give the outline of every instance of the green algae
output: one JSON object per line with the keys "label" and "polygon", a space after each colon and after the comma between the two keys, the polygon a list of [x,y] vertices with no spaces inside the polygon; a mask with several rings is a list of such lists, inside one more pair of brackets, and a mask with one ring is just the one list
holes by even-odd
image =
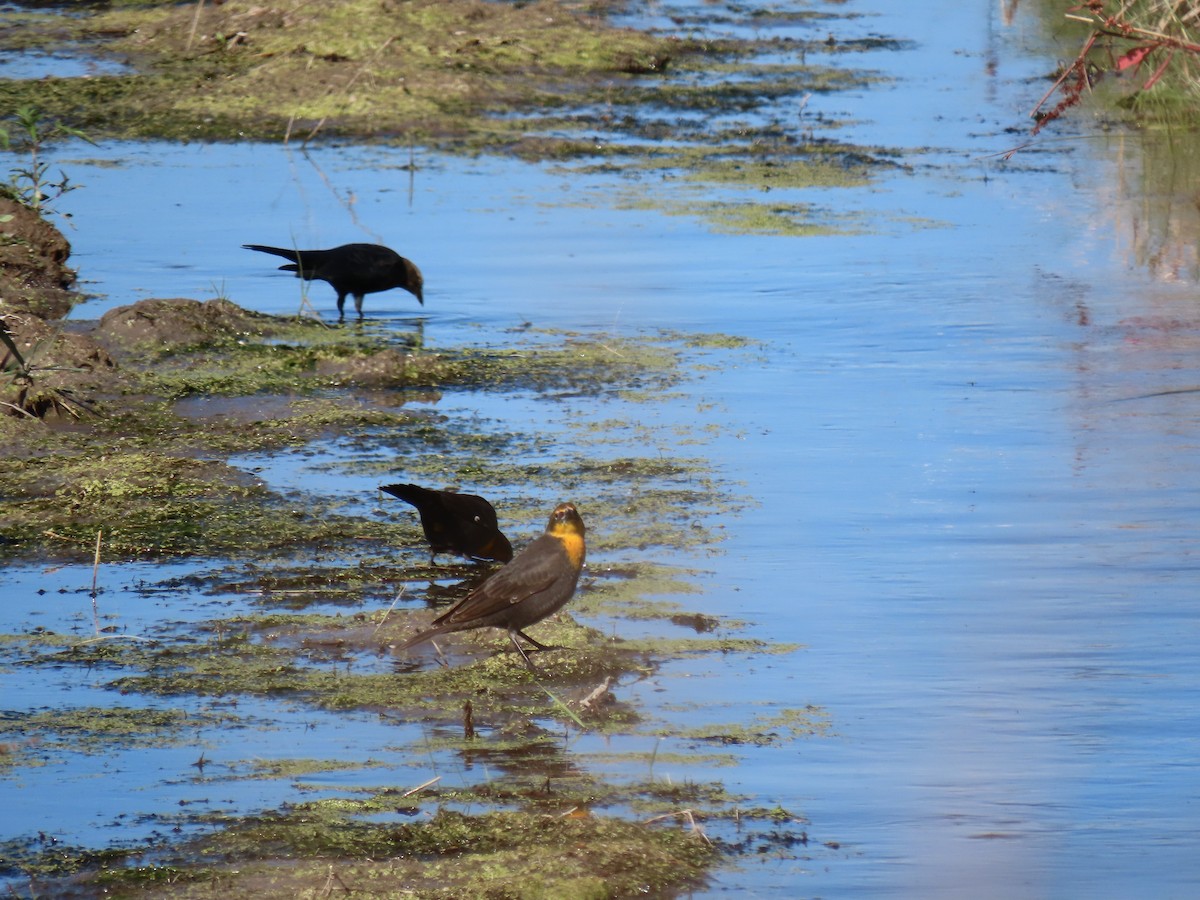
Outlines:
{"label": "green algae", "polygon": [[634,762],[643,762],[652,774],[656,767],[668,768],[673,766],[688,768],[698,765],[717,768],[727,768],[736,767],[741,762],[734,753],[681,753],[662,751],[657,747],[651,751],[615,753],[591,752],[582,755],[589,761],[599,764],[609,764],[618,763],[624,766]]}
{"label": "green algae", "polygon": [[[387,339],[336,339],[318,332],[319,342],[305,346],[244,335],[232,343],[142,358],[127,352],[122,375],[132,398],[122,408],[116,398],[107,403],[112,412],[83,430],[61,433],[9,424],[7,446],[11,450],[0,466],[14,504],[1,530],[8,554],[83,553],[102,530],[107,559],[149,555],[278,553],[298,544],[326,545],[363,541],[383,547],[413,544],[413,528],[340,514],[336,502],[312,498],[301,504],[287,502],[248,472],[211,457],[305,446],[332,433],[344,435],[364,448],[402,444],[413,456],[407,467],[415,476],[432,467],[445,475],[447,456],[475,455],[452,471],[457,478],[491,470],[494,457],[512,458],[520,435],[479,431],[403,409],[404,392],[413,387],[485,389],[491,391],[561,389],[598,396],[617,384],[661,388],[683,378],[681,349],[667,341],[592,338],[578,334],[532,335],[528,346],[499,350],[467,348],[419,354],[422,362],[397,369],[382,381],[352,367],[334,378],[322,372],[320,359],[374,359]],[[558,469],[610,481],[666,477],[701,464],[630,459],[610,461],[566,459],[525,465],[507,477],[512,484]],[[391,409],[359,400],[319,396],[333,386],[363,385],[394,392]],[[245,405],[179,406],[180,398],[247,397]],[[533,456],[546,443],[535,437],[527,446]],[[659,534],[660,543],[691,534]],[[682,498],[659,496],[659,507]],[[648,538],[627,533],[627,538],[644,544]]]}
{"label": "green algae", "polygon": [[[121,897],[210,896],[214,888],[232,896],[325,895],[332,884],[357,894],[376,895],[519,897],[670,895],[700,885],[711,865],[732,853],[763,852],[777,844],[807,843],[806,818],[782,807],[754,806],[717,783],[663,779],[613,783],[566,766],[549,775],[511,773],[473,786],[443,787],[435,779],[408,789],[392,786],[358,789],[353,795],[298,802],[281,811],[235,818],[211,811],[197,817],[208,826],[205,834],[182,842],[93,853],[68,847],[7,842],[4,855],[49,890],[63,877]],[[738,847],[708,837],[703,824],[716,821],[748,825],[760,821],[772,831],[747,833]],[[338,765],[285,760],[279,771],[267,766],[264,777],[333,769]],[[409,821],[430,800],[438,804],[432,816]],[[553,873],[545,871],[548,856],[556,860]]]}
{"label": "green algae", "polygon": [[[307,808],[305,817],[265,818],[220,833],[209,851],[214,858],[234,861],[197,877],[170,882],[171,896],[210,896],[214,887],[232,882],[263,897],[305,891],[315,896],[328,884],[363,896],[395,896],[398,890],[415,897],[624,897],[698,882],[717,853],[710,844],[678,828],[649,826],[597,816],[538,816],[501,812],[473,816],[443,809],[427,822],[386,826],[368,825],[333,816],[316,816]],[[126,891],[137,884],[123,871],[98,883]],[[154,896],[152,884],[148,894],[131,893],[127,896]],[[552,870],[545,865],[547,857],[556,860]],[[264,849],[276,849],[274,859]]]}
{"label": "green algae", "polygon": [[132,373],[128,392],[174,399],[190,395],[245,396],[267,393],[311,392],[354,384],[399,389],[485,386],[489,389],[571,390],[592,394],[612,389],[615,384],[663,388],[676,377],[680,354],[655,342],[624,339],[599,340],[575,333],[543,334],[557,343],[543,340],[525,347],[459,347],[440,351],[398,350],[388,342],[336,341],[288,345],[277,340],[258,342],[245,339],[223,346],[208,347],[202,354],[176,350],[173,363],[154,356],[154,367],[145,366]]}
{"label": "green algae", "polygon": [[[424,822],[371,824],[354,818],[363,809],[355,803],[302,804],[289,813],[266,815],[230,823],[210,836],[156,851],[156,856],[169,858],[153,864],[121,865],[145,852],[140,848],[95,855],[61,847],[40,854],[8,843],[5,855],[43,878],[75,874],[75,884],[86,884],[110,897],[209,897],[216,888],[228,896],[324,896],[333,887],[362,896],[472,897],[626,897],[699,883],[719,851],[695,833],[667,825],[650,825],[591,815],[539,815],[499,811],[473,815],[443,809]],[[552,872],[544,866],[547,857],[556,859]],[[196,858],[207,861],[198,867],[189,861]]]}
{"label": "green algae", "polygon": [[374,760],[353,761],[317,759],[274,758],[269,760],[263,759],[254,759],[239,765],[234,763],[233,768],[242,768],[246,770],[245,778],[254,779],[298,779],[333,772],[349,770],[359,770],[383,765],[380,761]]}
{"label": "green algae", "polygon": [[245,727],[243,717],[214,711],[186,712],[181,710],[143,707],[111,706],[44,710],[23,714],[10,713],[0,719],[0,740],[12,740],[28,735],[37,735],[39,740],[39,754],[68,749],[74,752],[95,754],[111,752],[114,747],[163,746],[193,741],[197,733],[205,729]]}
{"label": "green algae", "polygon": [[[154,634],[153,639],[119,643],[43,633],[6,637],[0,645],[12,666],[85,666],[110,675],[109,687],[126,694],[215,697],[238,696],[287,697],[327,710],[389,710],[404,717],[425,716],[448,723],[458,723],[463,700],[473,701],[476,721],[502,728],[509,722],[527,722],[531,717],[573,725],[584,712],[589,729],[627,731],[638,722],[635,712],[617,702],[586,711],[583,702],[600,682],[653,669],[662,660],[700,653],[787,653],[796,647],[730,637],[642,641],[614,640],[562,613],[535,626],[538,638],[562,649],[537,654],[537,673],[528,671],[500,633],[487,629],[439,637],[442,652],[452,655],[455,665],[426,668],[408,667],[402,675],[375,671],[368,660],[391,653],[389,649],[422,624],[420,614],[391,614],[386,611],[346,615],[277,613],[221,619],[189,630],[185,635]],[[331,656],[337,660],[360,660],[359,671],[323,665]],[[789,723],[784,718],[765,722],[773,728]]]}
{"label": "green algae", "polygon": [[827,711],[812,705],[801,708],[785,709],[770,715],[757,716],[752,721],[723,724],[712,723],[671,731],[685,740],[726,745],[775,746],[797,740],[828,735],[831,729],[831,723]]}
{"label": "green algae", "polygon": [[864,217],[843,213],[834,213],[826,209],[809,204],[731,202],[699,202],[681,206],[675,213],[705,218],[716,232],[735,234],[770,234],[790,236],[808,236],[865,233],[869,227]]}
{"label": "green algae", "polygon": [[517,807],[539,812],[561,812],[578,809],[594,811],[626,808],[635,812],[656,815],[686,806],[693,810],[697,817],[714,818],[731,814],[746,798],[732,794],[720,783],[659,779],[625,782],[605,781],[566,763],[551,775],[528,773],[507,774],[480,784],[459,788],[429,787],[429,792],[442,802],[463,805],[480,802],[490,805]]}
{"label": "green algae", "polygon": [[18,487],[30,492],[24,500],[14,503],[2,530],[9,554],[79,557],[94,549],[99,535],[105,560],[202,554],[260,555],[283,552],[294,545],[334,543],[360,540],[389,542],[396,532],[386,524],[339,515],[324,504],[289,504],[260,485],[240,483],[246,474],[230,470],[226,465],[181,457],[132,453],[92,457],[49,456],[0,466]]}

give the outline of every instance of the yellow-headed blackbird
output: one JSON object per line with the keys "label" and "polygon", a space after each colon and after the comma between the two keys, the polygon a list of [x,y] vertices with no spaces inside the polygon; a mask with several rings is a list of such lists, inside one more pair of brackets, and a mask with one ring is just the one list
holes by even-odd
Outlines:
{"label": "yellow-headed blackbird", "polygon": [[344,320],[344,303],[347,295],[353,295],[359,319],[363,319],[362,306],[364,294],[399,288],[411,292],[423,306],[423,278],[417,266],[388,247],[373,244],[355,243],[324,250],[298,250],[260,245],[243,245],[243,248],[271,254],[291,260],[291,264],[280,266],[279,270],[296,272],[296,277],[306,280],[325,280],[337,291],[337,306],[340,321]]}
{"label": "yellow-headed blackbird", "polygon": [[453,552],[472,559],[492,560],[507,562],[514,558],[511,544],[499,529],[496,512],[488,501],[479,496],[448,491],[437,491],[410,484],[381,485],[379,489],[411,504],[417,509],[424,533],[431,547],[431,563],[440,552]]}
{"label": "yellow-headed blackbird", "polygon": [[585,559],[585,526],[576,508],[572,503],[561,503],[553,511],[545,531],[509,563],[449,610],[433,621],[432,626],[404,642],[396,649],[403,650],[441,634],[484,627],[504,628],[529,669],[535,669],[517,639],[518,635],[539,651],[549,649],[524,633],[523,629],[558,611],[573,596]]}

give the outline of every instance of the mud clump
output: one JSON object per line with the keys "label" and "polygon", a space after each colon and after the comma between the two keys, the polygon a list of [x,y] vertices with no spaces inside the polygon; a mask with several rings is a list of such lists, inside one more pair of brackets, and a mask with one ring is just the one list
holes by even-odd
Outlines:
{"label": "mud clump", "polygon": [[84,297],[68,289],[75,283],[76,273],[66,265],[71,246],[60,231],[26,206],[10,198],[0,196],[0,316],[18,312],[30,313],[46,319],[61,319]]}
{"label": "mud clump", "polygon": [[166,351],[212,344],[246,337],[265,338],[277,333],[274,317],[244,309],[224,299],[213,299],[204,302],[185,298],[149,299],[110,310],[102,316],[95,332],[98,339],[118,351],[143,350],[157,350]]}
{"label": "mud clump", "polygon": [[322,359],[317,362],[314,372],[317,376],[341,383],[351,383],[371,387],[395,385],[419,377],[423,372],[434,373],[441,364],[441,359],[436,355],[419,355],[395,348],[386,348],[378,352],[360,357],[340,359]]}

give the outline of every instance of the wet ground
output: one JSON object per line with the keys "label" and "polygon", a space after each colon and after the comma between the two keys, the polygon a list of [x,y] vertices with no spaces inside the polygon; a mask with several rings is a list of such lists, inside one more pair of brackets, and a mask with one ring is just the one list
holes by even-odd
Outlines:
{"label": "wet ground", "polygon": [[[906,167],[860,188],[773,190],[770,203],[810,205],[844,232],[803,237],[732,230],[694,212],[697,200],[761,198],[761,191],[560,165],[419,155],[410,178],[408,151],[337,146],[297,153],[278,146],[120,145],[70,149],[60,161],[85,188],[63,197],[76,264],[98,298],[73,313],[84,319],[143,296],[225,296],[254,309],[285,314],[298,308],[297,285],[240,243],[319,245],[384,239],[423,266],[426,307],[397,292],[367,298],[368,328],[421,328],[427,346],[514,342],[525,324],[610,337],[718,332],[749,338],[752,345],[697,357],[708,366],[665,397],[584,402],[568,394],[447,392],[426,408],[454,420],[566,442],[582,439],[698,457],[730,502],[700,512],[680,503],[680,520],[701,519],[721,540],[672,554],[670,562],[703,570],[678,600],[691,612],[747,622],[738,636],[803,647],[792,652],[683,657],[618,687],[620,697],[662,725],[660,734],[573,735],[555,762],[626,777],[721,783],[747,806],[781,807],[802,820],[811,844],[773,845],[716,873],[702,896],[1187,897],[1200,886],[1194,843],[1200,667],[1196,660],[1197,404],[1194,222],[1195,159],[1175,151],[1170,182],[1131,176],[1162,167],[1163,141],[1104,134],[1045,140],[1007,163],[995,156],[1023,140],[1024,115],[1043,94],[1049,60],[1072,51],[1045,47],[1030,21],[1005,24],[991,4],[940,3],[904,18],[863,0],[839,36],[888,36],[901,44],[852,60],[894,80],[764,113],[803,129],[806,116],[847,119],[839,138],[901,149]],[[240,813],[381,783],[416,785],[436,775],[463,785],[488,777],[487,765],[435,749],[436,731],[418,723],[243,697],[235,703],[165,701],[200,718],[176,746],[47,754],[46,765],[13,769],[0,780],[3,832],[103,847],[167,832],[184,809]],[[96,616],[128,634],[261,608],[259,598],[169,587],[196,564],[104,566]],[[90,565],[4,571],[5,633],[94,628]],[[369,516],[385,459],[364,470],[350,449],[334,445],[300,455],[232,460],[281,490],[301,495],[313,485]],[[10,712],[120,703],[105,674],[42,668],[3,674]],[[274,778],[249,777],[252,760],[350,759],[356,768]],[[595,571],[656,558],[607,536],[614,549],[590,556]],[[671,630],[598,613],[586,623],[632,638]],[[754,724],[772,739],[717,743],[687,729],[730,735],[732,723]],[[687,4],[656,4],[658,27],[755,28],[755,24],[669,24],[670,12],[699,13]],[[789,730],[789,715],[812,706],[828,727]],[[333,300],[320,284],[309,297],[328,314]],[[220,713],[236,712],[240,728],[225,730]],[[588,520],[603,547],[605,522]]]}

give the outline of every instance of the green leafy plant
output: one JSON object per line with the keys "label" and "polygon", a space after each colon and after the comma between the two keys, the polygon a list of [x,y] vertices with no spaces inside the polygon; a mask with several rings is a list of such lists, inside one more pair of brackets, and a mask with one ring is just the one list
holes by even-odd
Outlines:
{"label": "green leafy plant", "polygon": [[0,125],[0,149],[21,151],[28,155],[28,163],[10,169],[8,183],[0,186],[1,191],[40,214],[52,202],[79,185],[71,185],[65,172],[60,169],[57,182],[49,175],[50,165],[44,160],[44,144],[55,137],[74,137],[95,144],[88,136],[78,130],[58,122],[46,123],[39,108],[32,105],[21,106],[10,118],[12,127]]}

